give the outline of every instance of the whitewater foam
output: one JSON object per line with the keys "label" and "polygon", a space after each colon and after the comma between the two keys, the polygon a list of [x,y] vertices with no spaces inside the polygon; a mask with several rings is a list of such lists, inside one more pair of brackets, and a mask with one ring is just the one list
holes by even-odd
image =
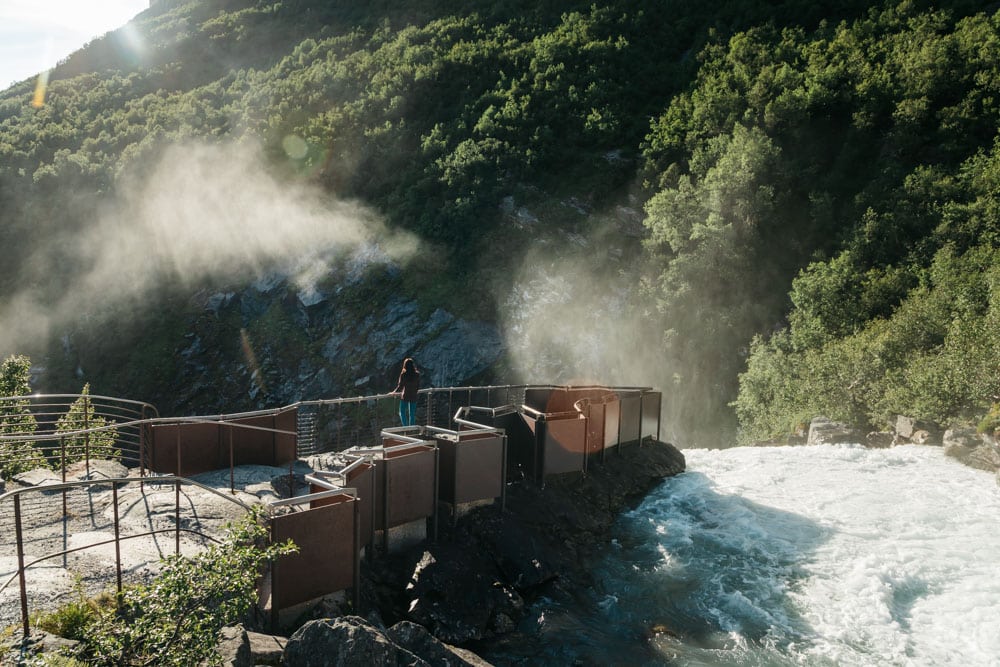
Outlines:
{"label": "whitewater foam", "polygon": [[1000,559],[1000,490],[993,475],[968,468],[944,457],[940,448],[908,446],[872,450],[858,446],[685,450],[688,472],[666,481],[623,521],[620,542],[602,580],[606,595],[615,597],[613,623],[668,629],[649,640],[659,656],[673,664],[700,665],[995,665],[1000,658]]}

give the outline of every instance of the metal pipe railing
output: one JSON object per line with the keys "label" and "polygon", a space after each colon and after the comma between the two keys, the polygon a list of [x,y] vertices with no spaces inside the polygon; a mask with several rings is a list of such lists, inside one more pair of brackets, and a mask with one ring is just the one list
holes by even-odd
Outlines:
{"label": "metal pipe railing", "polygon": [[[217,542],[215,537],[199,530],[182,526],[181,517],[180,488],[181,484],[193,486],[240,506],[243,510],[249,512],[251,508],[239,499],[220,492],[213,488],[195,481],[174,476],[166,476],[153,479],[142,477],[76,481],[14,490],[0,495],[0,508],[8,501],[13,503],[16,548],[18,565],[17,572],[0,585],[0,591],[4,590],[15,580],[19,580],[22,629],[25,637],[30,636],[30,620],[26,574],[28,568],[50,559],[60,557],[65,558],[69,554],[111,544],[115,545],[116,590],[120,593],[122,589],[122,567],[120,546],[122,541],[172,532],[176,535],[175,542],[175,553],[180,553],[179,535],[181,531]],[[99,541],[82,546],[52,551],[27,562],[24,550],[24,520],[22,504],[22,497],[32,494],[49,494],[53,492],[65,492],[73,489],[112,484],[114,510],[113,515],[113,539]],[[149,530],[122,536],[118,508],[118,487],[129,483],[150,484],[172,484],[175,489],[174,516],[174,527]]]}

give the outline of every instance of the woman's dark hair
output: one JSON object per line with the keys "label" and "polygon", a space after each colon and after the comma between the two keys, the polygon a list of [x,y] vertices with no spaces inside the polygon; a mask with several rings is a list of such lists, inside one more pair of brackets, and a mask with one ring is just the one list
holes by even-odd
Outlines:
{"label": "woman's dark hair", "polygon": [[406,358],[403,363],[402,372],[408,375],[411,375],[417,372],[413,358]]}

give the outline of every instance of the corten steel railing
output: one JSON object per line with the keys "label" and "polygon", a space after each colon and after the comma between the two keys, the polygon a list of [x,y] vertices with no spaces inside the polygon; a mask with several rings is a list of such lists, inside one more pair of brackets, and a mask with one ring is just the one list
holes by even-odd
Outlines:
{"label": "corten steel railing", "polygon": [[[378,394],[369,396],[303,401],[293,404],[299,411],[299,452],[303,456],[367,446],[378,442],[383,429],[399,424],[398,410],[399,398],[392,394]],[[448,427],[457,407],[470,404],[496,406],[522,403],[526,385],[425,388],[418,391],[417,408],[417,423],[434,426]]]}
{"label": "corten steel railing", "polygon": [[432,426],[424,427],[423,433],[436,439],[439,452],[439,486],[438,499],[451,506],[454,520],[457,506],[475,501],[499,498],[501,511],[506,507],[507,437],[503,430],[466,419],[464,408],[459,408],[451,419],[459,429],[455,430]]}
{"label": "corten steel railing", "polygon": [[[325,479],[315,479],[321,489],[307,494],[270,503],[270,520],[272,544],[291,539],[298,547],[298,552],[281,557],[269,566],[268,576],[262,578],[259,599],[261,606],[269,605],[272,631],[278,630],[280,611],[331,593],[352,589],[352,605],[358,610],[360,597],[360,559],[362,518],[358,490],[327,483]],[[291,508],[295,511],[276,514],[274,509]]]}
{"label": "corten steel railing", "polygon": [[131,467],[139,464],[146,420],[158,418],[157,409],[148,403],[98,395],[84,394],[35,395],[0,397],[0,469],[21,470],[43,467],[61,472],[65,482],[67,467],[81,464],[89,477],[92,460],[111,459]]}
{"label": "corten steel railing", "polygon": [[176,418],[161,418],[149,422],[147,431],[149,435],[143,442],[143,470],[148,469],[153,472],[186,476],[228,468],[230,473],[230,491],[234,491],[234,468],[241,465],[288,466],[290,494],[294,488],[294,464],[298,460],[297,445],[297,410],[293,407],[271,410],[225,415]]}
{"label": "corten steel railing", "polygon": [[[173,553],[181,554],[181,534],[192,536],[202,544],[220,541],[217,537],[202,529],[202,522],[187,498],[181,503],[181,486],[190,487],[218,496],[246,513],[251,508],[237,498],[191,480],[173,476],[156,477],[139,477],[77,481],[20,489],[0,495],[0,524],[12,524],[2,530],[14,539],[3,541],[0,554],[10,548],[16,552],[17,570],[8,578],[0,582],[0,594],[16,580],[18,584],[22,629],[25,637],[30,636],[30,615],[27,573],[30,568],[55,558],[62,558],[62,567],[68,567],[68,555],[114,545],[115,590],[122,592],[124,576],[121,544],[125,541],[165,534],[173,535]],[[148,516],[151,529],[123,534],[120,512],[120,488],[130,488],[147,503],[147,489],[151,487],[173,487],[174,493],[172,524],[158,528],[153,525],[153,515]],[[79,533],[100,533],[111,532],[112,537],[73,547],[68,544]],[[61,492],[65,501],[62,516],[51,513],[49,495]],[[105,508],[94,503],[94,492],[105,491],[110,486],[110,519]],[[46,553],[29,556],[25,546],[32,546]],[[67,509],[67,495],[72,498]],[[167,521],[167,517],[160,514],[159,519]],[[51,545],[63,547],[51,550]]]}

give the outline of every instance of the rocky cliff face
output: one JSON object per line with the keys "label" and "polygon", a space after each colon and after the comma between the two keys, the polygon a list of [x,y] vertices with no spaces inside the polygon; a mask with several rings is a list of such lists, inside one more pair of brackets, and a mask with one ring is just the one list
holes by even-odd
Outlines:
{"label": "rocky cliff face", "polygon": [[460,386],[486,374],[503,357],[505,345],[499,330],[493,323],[467,318],[445,307],[427,308],[401,290],[395,268],[380,266],[302,288],[289,276],[271,275],[239,290],[203,292],[194,297],[196,313],[187,324],[184,339],[175,355],[174,376],[169,384],[179,391],[161,398],[161,413],[200,414],[285,405],[301,400],[385,393],[394,387],[403,358],[415,357],[425,386]]}

